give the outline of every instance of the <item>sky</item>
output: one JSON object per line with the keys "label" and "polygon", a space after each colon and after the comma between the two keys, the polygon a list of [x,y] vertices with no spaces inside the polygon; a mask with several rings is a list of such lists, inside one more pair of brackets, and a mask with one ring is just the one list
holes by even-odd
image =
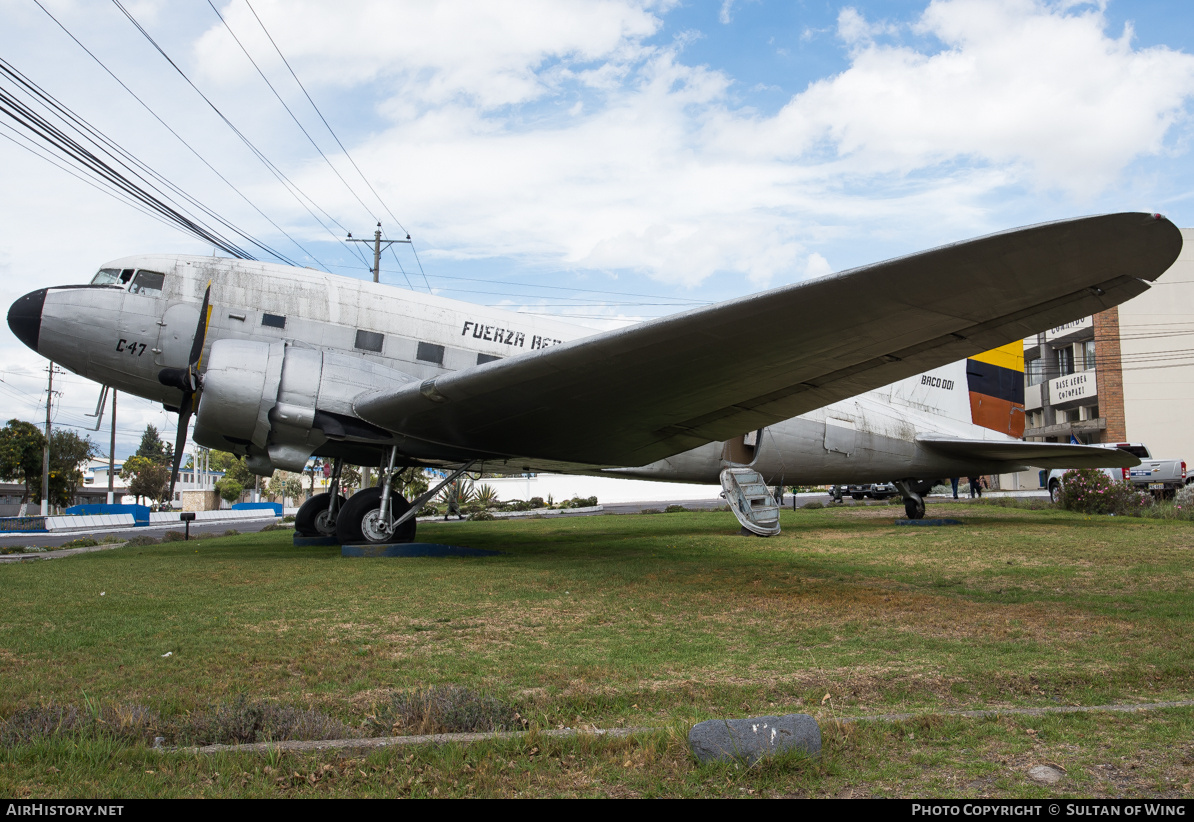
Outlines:
{"label": "sky", "polygon": [[[0,57],[64,106],[258,243],[251,253],[366,279],[370,263],[344,236],[370,237],[378,220],[388,238],[412,238],[382,259],[383,282],[458,299],[574,318],[597,329],[612,327],[1010,228],[1087,214],[1131,210],[1163,212],[1180,226],[1194,226],[1191,110],[1194,99],[1194,10],[1185,2],[1142,1],[946,0],[907,2],[564,0],[317,2],[310,0],[120,0],[0,0]],[[104,261],[138,252],[213,254],[213,246],[126,204],[32,153],[46,150],[0,112],[0,305],[38,287],[87,281]],[[0,331],[0,419],[45,420],[46,362],[16,340],[5,325]],[[55,378],[54,421],[85,434],[100,388],[74,374]],[[133,451],[147,423],[172,439],[177,417],[150,403],[121,396],[117,456]],[[109,424],[90,435],[106,454]]]}

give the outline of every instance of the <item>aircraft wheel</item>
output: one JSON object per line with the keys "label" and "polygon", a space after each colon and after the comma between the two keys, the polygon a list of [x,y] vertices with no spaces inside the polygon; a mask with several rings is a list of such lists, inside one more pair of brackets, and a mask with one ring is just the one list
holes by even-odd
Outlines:
{"label": "aircraft wheel", "polygon": [[1053,480],[1049,486],[1049,493],[1051,501],[1055,504],[1060,503],[1061,493],[1060,484],[1057,480]]}
{"label": "aircraft wheel", "polygon": [[[327,492],[314,495],[301,506],[295,516],[295,531],[298,536],[315,537],[335,536],[336,532],[335,520],[328,515],[329,496]],[[342,510],[347,501],[342,494],[339,498],[338,512]]]}
{"label": "aircraft wheel", "polygon": [[922,519],[925,515],[925,508],[923,500],[918,500],[909,498],[905,498],[904,502],[905,506],[906,515],[908,519]]}
{"label": "aircraft wheel", "polygon": [[[349,499],[341,510],[336,523],[336,536],[343,543],[369,542],[374,544],[411,542],[415,539],[416,523],[412,517],[392,534],[388,534],[381,528],[380,517],[381,488],[374,487],[362,490]],[[395,519],[411,508],[409,502],[395,491],[391,491],[391,514]]]}

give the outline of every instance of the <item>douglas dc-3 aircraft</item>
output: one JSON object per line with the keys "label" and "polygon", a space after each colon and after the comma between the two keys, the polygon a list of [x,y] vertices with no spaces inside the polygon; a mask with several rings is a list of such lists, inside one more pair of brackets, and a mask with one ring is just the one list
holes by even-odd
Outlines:
{"label": "douglas dc-3 aircraft", "polygon": [[[396,471],[411,466],[447,467],[451,478],[466,470],[574,472],[722,485],[742,525],[758,534],[778,533],[778,512],[765,484],[840,484],[893,478],[913,519],[924,516],[924,495],[939,477],[981,475],[1038,467],[1130,466],[1139,462],[1125,453],[1095,447],[1018,441],[1024,429],[1022,338],[1105,309],[1145,291],[1176,259],[1183,243],[1177,227],[1158,214],[1121,213],[1038,225],[976,239],[607,332],[303,269],[236,259],[170,255],[132,256],[104,264],[89,284],[38,289],[14,302],[7,317],[11,330],[30,348],[86,378],[159,402],[180,414],[175,475],[193,410],[195,442],[244,455],[253,472],[301,471],[312,454],[333,459],[332,489],[307,501],[297,516],[298,533],[335,535],[343,542],[411,542],[423,497],[410,503],[391,488]],[[343,462],[381,466],[380,484],[345,499],[338,491]]]}

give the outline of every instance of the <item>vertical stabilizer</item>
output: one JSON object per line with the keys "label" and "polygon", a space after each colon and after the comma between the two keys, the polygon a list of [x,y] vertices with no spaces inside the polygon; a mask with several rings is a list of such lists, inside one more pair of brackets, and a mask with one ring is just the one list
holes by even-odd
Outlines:
{"label": "vertical stabilizer", "polygon": [[1022,340],[967,358],[966,373],[972,423],[1017,438],[1023,437],[1025,428],[1024,361]]}

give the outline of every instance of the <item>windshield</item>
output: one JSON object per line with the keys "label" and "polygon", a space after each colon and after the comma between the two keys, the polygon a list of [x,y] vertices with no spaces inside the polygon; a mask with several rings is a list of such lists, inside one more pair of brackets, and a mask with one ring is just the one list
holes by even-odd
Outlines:
{"label": "windshield", "polygon": [[133,273],[133,269],[124,269],[126,270],[105,268],[100,270],[94,277],[90,284],[97,285],[122,285],[127,284]]}

